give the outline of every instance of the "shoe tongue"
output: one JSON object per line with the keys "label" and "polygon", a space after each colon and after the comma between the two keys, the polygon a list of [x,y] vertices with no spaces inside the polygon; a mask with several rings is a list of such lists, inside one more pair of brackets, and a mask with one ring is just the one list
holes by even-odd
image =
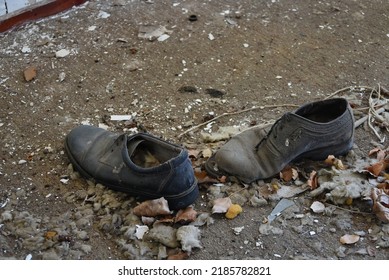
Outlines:
{"label": "shoe tongue", "polygon": [[131,157],[134,152],[139,145],[141,143],[145,141],[146,140],[141,139],[140,140],[130,141],[127,142],[127,149],[129,157]]}

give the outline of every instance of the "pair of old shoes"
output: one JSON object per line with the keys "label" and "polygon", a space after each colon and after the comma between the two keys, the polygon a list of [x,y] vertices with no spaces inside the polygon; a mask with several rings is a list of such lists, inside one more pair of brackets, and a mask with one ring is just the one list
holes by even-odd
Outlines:
{"label": "pair of old shoes", "polygon": [[[118,135],[100,128],[82,125],[74,129],[66,136],[65,149],[72,164],[84,177],[91,178],[115,190],[125,192],[143,199],[150,199],[163,197],[168,201],[170,209],[180,209],[192,204],[198,196],[199,192],[191,163],[188,157],[188,152],[182,147],[145,133],[139,133],[132,136],[125,134]],[[341,98],[327,100],[306,104],[294,112],[286,113],[272,126],[262,127],[256,127],[243,132],[232,138],[223,146],[206,162],[205,166],[208,173],[215,176],[226,175],[232,175],[247,183],[260,179],[272,177],[284,168],[288,163],[302,158],[323,159],[330,155],[338,155],[347,153],[353,145],[354,123],[352,111],[347,101]]]}

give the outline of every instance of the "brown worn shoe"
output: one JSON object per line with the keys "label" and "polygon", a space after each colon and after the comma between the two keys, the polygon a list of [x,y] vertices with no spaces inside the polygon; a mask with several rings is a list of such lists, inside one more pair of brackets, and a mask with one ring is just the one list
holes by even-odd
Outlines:
{"label": "brown worn shoe", "polygon": [[244,182],[249,183],[256,180],[269,178],[279,173],[290,162],[305,158],[315,160],[325,159],[329,155],[341,155],[346,153],[352,148],[354,132],[354,119],[352,110],[345,98],[335,98],[306,104],[295,111],[286,113],[270,127],[249,129],[233,137],[223,146],[206,162],[205,167],[208,173],[215,176],[226,175],[232,175]]}

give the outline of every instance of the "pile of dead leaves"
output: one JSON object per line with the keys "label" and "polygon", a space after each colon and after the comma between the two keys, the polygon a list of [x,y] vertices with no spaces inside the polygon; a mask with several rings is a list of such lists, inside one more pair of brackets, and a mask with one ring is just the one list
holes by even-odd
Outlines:
{"label": "pile of dead leaves", "polygon": [[377,183],[375,187],[371,191],[371,198],[373,201],[373,211],[380,220],[384,222],[389,222],[389,174],[387,173],[389,165],[389,148],[384,150],[377,148],[374,149],[369,152],[369,156],[376,155],[376,162],[368,166],[366,169],[374,178],[377,178]]}
{"label": "pile of dead leaves", "polygon": [[170,210],[166,199],[162,197],[160,199],[148,200],[141,203],[133,209],[133,214],[141,218],[142,224],[136,226],[134,236],[139,240],[150,242],[158,242],[163,245],[168,249],[165,255],[166,259],[185,259],[189,257],[194,248],[202,248],[200,240],[201,233],[199,227],[213,222],[210,215],[206,213],[198,214],[193,207],[188,207],[175,212]]}

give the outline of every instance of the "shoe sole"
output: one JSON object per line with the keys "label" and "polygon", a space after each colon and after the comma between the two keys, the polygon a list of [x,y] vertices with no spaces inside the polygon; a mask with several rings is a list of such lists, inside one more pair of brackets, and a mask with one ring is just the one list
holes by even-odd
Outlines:
{"label": "shoe sole", "polygon": [[195,180],[191,187],[184,192],[176,195],[166,195],[168,196],[160,195],[156,195],[148,193],[129,190],[130,186],[128,188],[110,184],[102,180],[96,179],[85,170],[78,163],[73,156],[68,145],[67,138],[65,140],[65,151],[67,154],[70,161],[75,168],[85,179],[92,180],[96,183],[99,183],[110,189],[126,193],[136,197],[140,200],[156,199],[162,197],[164,197],[168,202],[169,208],[173,210],[182,209],[194,203],[199,195],[198,184],[196,177]]}
{"label": "shoe sole", "polygon": [[329,155],[337,156],[341,156],[346,154],[351,150],[353,145],[353,141],[348,141],[347,143],[340,145],[333,146],[329,146],[312,150],[309,151],[302,154],[301,154],[292,161],[298,161],[304,159],[308,159],[317,161],[321,160],[325,160]]}

